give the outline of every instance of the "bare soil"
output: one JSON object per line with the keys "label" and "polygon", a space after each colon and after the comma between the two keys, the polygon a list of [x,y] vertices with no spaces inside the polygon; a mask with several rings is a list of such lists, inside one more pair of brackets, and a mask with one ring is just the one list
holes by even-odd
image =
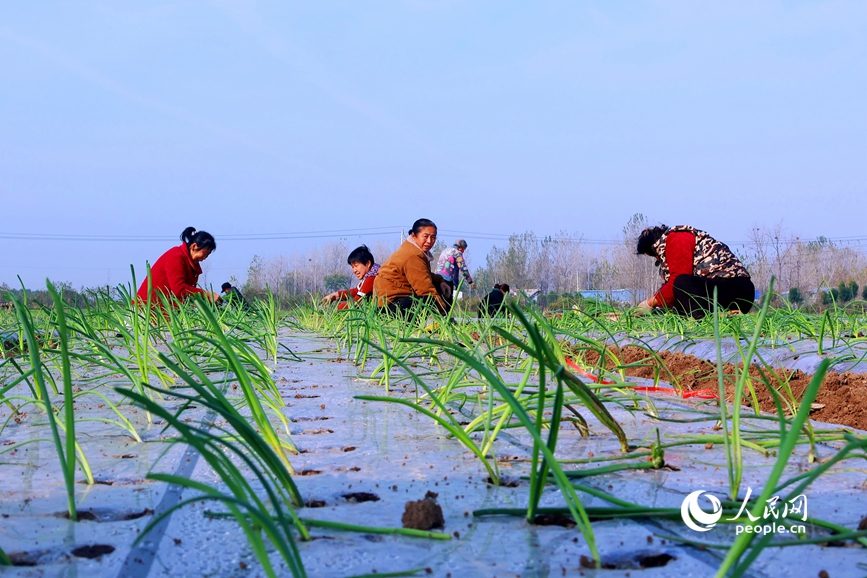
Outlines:
{"label": "bare soil", "polygon": [[[656,377],[686,391],[706,389],[718,392],[717,367],[712,362],[679,352],[662,351],[657,353],[659,359],[649,355],[645,349],[633,346],[618,348],[610,348],[623,365],[634,364],[638,366],[625,369],[626,375],[651,379]],[[828,372],[814,402],[815,409],[809,416],[816,421],[843,425],[867,431],[867,374]],[[760,409],[765,412],[776,413],[776,406],[766,383],[771,383],[784,400],[792,400],[788,389],[799,403],[813,376],[797,370],[776,369],[772,371],[753,364],[750,368],[751,381]],[[735,366],[729,363],[724,365],[724,378],[727,402],[733,401]],[[599,366],[599,355],[595,352],[584,352],[584,362],[592,366]],[[750,407],[753,399],[749,392],[745,390],[743,404]],[[611,370],[615,364],[608,359],[607,366]],[[743,370],[743,364],[738,364],[738,370]]]}

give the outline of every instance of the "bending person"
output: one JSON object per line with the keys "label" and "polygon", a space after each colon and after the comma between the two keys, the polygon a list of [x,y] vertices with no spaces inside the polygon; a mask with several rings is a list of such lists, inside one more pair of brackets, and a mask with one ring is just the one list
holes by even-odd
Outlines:
{"label": "bending person", "polygon": [[220,296],[223,301],[230,305],[234,304],[242,307],[243,308],[248,308],[249,306],[243,295],[237,287],[232,286],[230,282],[224,282],[221,286],[221,294]]}
{"label": "bending person", "polygon": [[[204,231],[198,231],[193,227],[187,227],[180,236],[183,243],[166,251],[153,265],[150,270],[151,284],[151,303],[161,303],[161,295],[181,301],[185,300],[191,295],[199,293],[214,301],[221,299],[218,295],[197,287],[198,279],[202,272],[200,264],[216,249],[216,242],[212,235]],[[137,297],[143,303],[148,301],[148,281],[146,277],[137,292]]]}
{"label": "bending person", "polygon": [[718,241],[703,231],[683,225],[670,228],[664,225],[646,229],[639,235],[636,253],[654,257],[664,284],[656,294],[638,305],[639,311],[648,312],[654,308],[671,308],[679,313],[699,319],[712,310],[714,288],[717,288],[717,301],[722,310],[749,312],[753,304],[755,289],[749,274],[742,263],[725,244]]}
{"label": "bending person", "polygon": [[482,299],[479,306],[478,315],[480,319],[486,315],[491,317],[495,316],[502,310],[505,300],[505,296],[510,290],[510,285],[505,284],[496,284],[490,293]]}
{"label": "bending person", "polygon": [[466,279],[468,284],[474,289],[475,285],[466,264],[463,254],[467,247],[466,241],[462,239],[458,239],[452,247],[443,250],[438,259],[435,271],[448,283],[453,291],[459,286],[461,273]]}
{"label": "bending person", "polygon": [[448,308],[443,296],[449,297],[451,292],[448,283],[439,275],[432,273],[430,268],[431,260],[430,249],[434,246],[437,236],[436,224],[427,219],[419,219],[413,224],[408,237],[395,252],[381,266],[375,278],[374,290],[379,308],[386,308],[392,313],[408,309],[419,301],[426,301],[437,307],[440,312],[445,314]]}
{"label": "bending person", "polygon": [[346,260],[352,269],[353,273],[359,281],[358,285],[354,288],[334,292],[327,295],[322,299],[323,303],[329,303],[335,301],[341,301],[338,305],[338,309],[347,309],[350,302],[357,302],[373,294],[375,278],[381,266],[375,263],[374,257],[366,245],[362,245],[351,252]]}

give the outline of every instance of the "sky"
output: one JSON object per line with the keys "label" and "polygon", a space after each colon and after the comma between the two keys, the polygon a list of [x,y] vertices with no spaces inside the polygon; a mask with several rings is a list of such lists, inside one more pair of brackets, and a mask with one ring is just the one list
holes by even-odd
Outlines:
{"label": "sky", "polygon": [[732,245],[746,240],[752,226],[777,226],[803,237],[859,238],[867,245],[867,1],[712,2],[676,1],[594,2],[441,1],[341,2],[180,1],[44,2],[4,2],[0,10],[0,283],[43,287],[46,278],[86,286],[129,281],[131,263],[140,275],[191,225],[214,234],[219,248],[208,260],[210,281],[217,284],[233,275],[242,280],[253,255],[273,257],[343,238],[348,245],[396,238],[420,216],[436,221],[443,241],[466,238],[472,262],[481,265],[488,250],[510,234],[532,231],[541,236],[564,231],[594,240],[617,239],[632,214],[643,213],[652,223],[691,224]]}

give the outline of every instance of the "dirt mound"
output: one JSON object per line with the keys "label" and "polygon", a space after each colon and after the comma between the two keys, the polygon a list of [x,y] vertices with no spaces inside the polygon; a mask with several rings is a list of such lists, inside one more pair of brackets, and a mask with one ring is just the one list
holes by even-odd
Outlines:
{"label": "dirt mound", "polygon": [[[619,349],[613,346],[609,348],[619,360],[619,365],[634,365],[624,370],[626,375],[664,381],[688,391],[703,389],[718,391],[717,367],[712,362],[679,352],[662,351],[657,353],[658,357],[649,354],[647,350],[634,346],[625,346]],[[867,374],[828,372],[814,402],[816,409],[809,415],[814,420],[867,430]],[[751,380],[760,409],[765,412],[776,412],[773,397],[765,383],[770,383],[780,395],[785,409],[787,400],[791,401],[792,395],[799,402],[813,376],[798,370],[775,369],[771,371],[753,364],[750,368]],[[735,376],[735,366],[728,362],[723,368],[727,402],[733,399]],[[599,354],[595,352],[583,352],[584,362],[592,366],[599,366]],[[753,399],[748,387],[744,393],[744,405],[751,406]],[[607,368],[612,369],[616,364],[610,358],[606,362]],[[738,371],[743,370],[743,364],[738,364]]]}
{"label": "dirt mound", "polygon": [[442,509],[436,501],[437,494],[432,492],[428,491],[424,499],[416,501],[408,501],[405,505],[405,511],[402,517],[402,521],[403,527],[427,531],[431,529],[444,526],[444,519]]}

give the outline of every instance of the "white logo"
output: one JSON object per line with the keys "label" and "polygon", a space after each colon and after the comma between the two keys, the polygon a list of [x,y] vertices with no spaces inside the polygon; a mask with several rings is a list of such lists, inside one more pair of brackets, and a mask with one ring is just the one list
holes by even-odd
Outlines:
{"label": "white logo", "polygon": [[[748,509],[752,492],[752,488],[748,489],[737,514],[725,520],[736,523],[735,534],[747,533],[762,534],[806,534],[806,527],[802,524],[795,524],[789,521],[799,516],[802,522],[807,522],[807,496],[802,494],[784,501],[777,495],[765,500],[765,505],[761,508],[762,516],[758,515],[760,510],[754,505],[755,515]],[[720,501],[711,494],[700,490],[690,493],[684,500],[681,507],[681,515],[685,524],[694,531],[703,532],[711,530],[721,518],[723,514]],[[709,514],[699,506],[698,500],[704,494],[714,510]]]}
{"label": "white logo", "polygon": [[713,513],[707,513],[699,506],[698,501],[700,496],[705,493],[702,489],[691,493],[684,500],[681,507],[681,515],[684,522],[689,528],[695,531],[703,532],[711,530],[716,524],[722,516],[722,509],[720,501],[714,496],[709,493],[705,495],[712,505]]}

